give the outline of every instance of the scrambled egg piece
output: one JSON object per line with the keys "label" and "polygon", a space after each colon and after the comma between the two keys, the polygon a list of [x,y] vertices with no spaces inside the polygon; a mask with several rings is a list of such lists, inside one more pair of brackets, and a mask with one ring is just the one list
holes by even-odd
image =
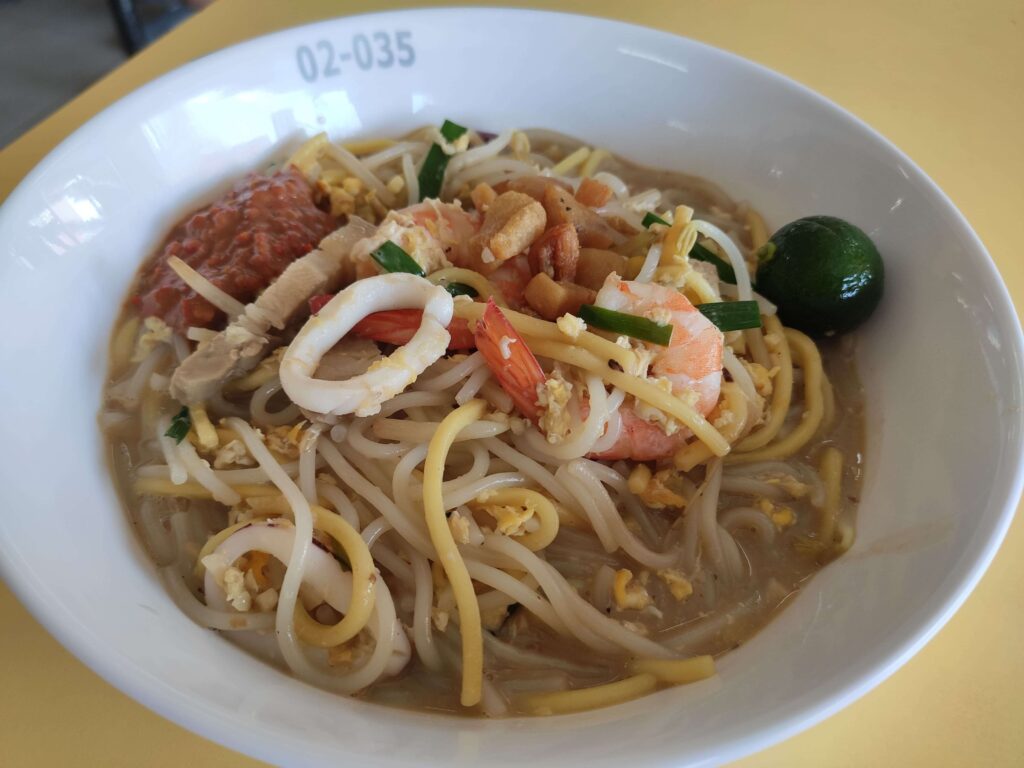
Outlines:
{"label": "scrambled egg piece", "polygon": [[265,440],[268,449],[279,458],[294,460],[299,458],[300,446],[306,421],[302,421],[292,426],[285,425],[273,428],[267,434]]}
{"label": "scrambled egg piece", "polygon": [[645,378],[656,353],[650,349],[646,344],[640,341],[633,340],[626,336],[618,336],[615,341],[616,344],[624,349],[630,350],[635,354],[636,363],[629,369],[624,372],[631,375]]}
{"label": "scrambled egg piece", "polygon": [[681,571],[674,569],[662,569],[657,571],[658,578],[668,587],[670,592],[677,601],[683,601],[693,594],[693,588],[692,584]]}
{"label": "scrambled egg piece", "polygon": [[628,569],[621,569],[616,572],[613,584],[613,596],[618,610],[642,610],[653,604],[653,600],[641,579],[634,579],[633,573]]}
{"label": "scrambled egg piece", "polygon": [[647,318],[660,325],[667,325],[671,323],[672,316],[671,311],[663,307],[658,307],[646,313]]}
{"label": "scrambled egg piece", "polygon": [[257,463],[249,454],[243,442],[239,439],[233,439],[218,449],[215,455],[213,464],[215,469],[222,469],[230,467],[244,467],[253,466]]}
{"label": "scrambled egg piece", "polygon": [[677,473],[671,469],[663,469],[653,475],[639,496],[646,505],[655,509],[662,509],[668,507],[674,507],[681,508],[686,506],[687,500],[670,486],[677,477]]}
{"label": "scrambled egg piece", "polygon": [[467,519],[457,512],[453,512],[448,518],[448,524],[454,540],[458,544],[470,544],[470,526]]}
{"label": "scrambled egg piece", "polygon": [[488,504],[487,500],[490,494],[484,493],[477,497],[476,501],[481,505],[480,509],[492,517],[496,522],[496,528],[497,532],[510,537],[521,536],[526,532],[526,523],[536,515],[536,509],[532,503],[527,502],[520,506],[512,505]]}
{"label": "scrambled egg piece", "polygon": [[671,469],[663,469],[654,474],[646,464],[638,464],[631,473],[627,483],[631,492],[642,500],[647,506],[657,509],[668,507],[685,507],[686,499],[669,485],[678,485],[678,473]]}
{"label": "scrambled egg piece", "polygon": [[567,313],[556,319],[556,326],[561,333],[571,339],[576,340],[585,331],[587,327],[585,322],[577,316]]}
{"label": "scrambled egg piece", "polygon": [[241,570],[235,567],[228,567],[223,573],[223,587],[225,591],[227,600],[232,607],[239,611],[244,612],[250,609],[252,601],[251,596],[245,585],[245,577]]}
{"label": "scrambled egg piece", "polygon": [[736,414],[733,410],[726,408],[720,408],[717,417],[713,419],[712,423],[715,428],[721,430],[732,424],[736,421]]}
{"label": "scrambled egg piece", "polygon": [[573,385],[563,377],[560,370],[556,368],[542,386],[538,386],[537,397],[537,402],[543,411],[538,423],[541,430],[546,434],[547,440],[550,444],[559,444],[568,433],[571,422],[571,416],[567,406],[571,397]]}
{"label": "scrambled egg piece", "polygon": [[756,392],[764,398],[770,397],[773,391],[773,380],[780,370],[777,366],[769,370],[763,366],[757,363],[743,361],[744,366],[750,375],[755,387]]}
{"label": "scrambled egg piece", "polygon": [[775,525],[780,530],[793,525],[796,521],[796,515],[792,508],[781,505],[777,505],[768,499],[761,498],[757,503],[757,506]]}
{"label": "scrambled egg piece", "polygon": [[142,362],[158,344],[171,342],[172,330],[164,321],[157,317],[148,317],[143,320],[143,328],[145,329],[136,342],[135,348],[131,357],[132,362]]}

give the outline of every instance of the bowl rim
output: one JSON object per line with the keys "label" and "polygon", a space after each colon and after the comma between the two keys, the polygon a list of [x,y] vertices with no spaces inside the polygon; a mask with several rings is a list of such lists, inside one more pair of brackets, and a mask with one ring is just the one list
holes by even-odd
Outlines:
{"label": "bowl rim", "polygon": [[[374,11],[330,17],[279,29],[208,52],[145,83],[107,105],[62,139],[18,182],[0,206],[0,225],[11,202],[20,199],[53,161],[66,152],[103,121],[115,119],[135,101],[161,89],[165,83],[244,48],[344,19],[434,18],[464,14],[507,14],[581,21],[676,45],[680,42],[752,70],[830,110],[891,152],[922,185],[922,194],[932,194],[946,216],[964,232],[970,245],[984,258],[972,257],[972,265],[993,289],[994,316],[999,318],[1017,359],[1024,359],[1024,335],[1010,293],[985,245],[952,200],[905,152],[859,117],[795,79],[735,53],[683,35],[614,18],[577,13],[487,5]],[[122,664],[84,627],[73,623],[64,605],[48,600],[44,582],[24,576],[16,555],[0,537],[0,576],[30,614],[70,653],[114,687],[157,714],[209,740],[258,759],[284,763],[294,756],[286,741],[241,728],[218,707],[209,710],[171,689],[140,667]],[[1003,499],[1001,511],[978,554],[959,583],[938,608],[873,665],[870,672],[791,707],[776,722],[758,727],[740,740],[722,744],[716,754],[707,757],[714,762],[736,760],[790,738],[832,716],[869,692],[899,669],[940,631],[972,592],[992,562],[1007,533],[1024,490],[1024,439],[1019,432],[1015,443],[1016,461],[993,497]],[[671,755],[660,756],[652,765],[674,765]]]}

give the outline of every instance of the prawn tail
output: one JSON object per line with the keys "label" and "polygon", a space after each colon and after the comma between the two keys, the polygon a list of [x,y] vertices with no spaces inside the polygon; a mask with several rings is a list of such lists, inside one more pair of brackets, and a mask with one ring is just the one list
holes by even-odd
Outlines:
{"label": "prawn tail", "polygon": [[[408,344],[420,326],[422,318],[422,310],[414,309],[400,309],[376,312],[366,316],[353,327],[352,332],[360,337],[397,346]],[[448,346],[448,350],[466,350],[475,348],[476,342],[473,334],[470,330],[467,321],[460,318],[453,318],[447,329],[451,337]]]}
{"label": "prawn tail", "polygon": [[520,335],[493,301],[488,300],[486,309],[476,325],[474,334],[477,348],[499,384],[512,399],[518,411],[525,417],[535,421],[540,418],[541,410],[538,404],[538,387],[544,384],[546,377],[537,359]]}

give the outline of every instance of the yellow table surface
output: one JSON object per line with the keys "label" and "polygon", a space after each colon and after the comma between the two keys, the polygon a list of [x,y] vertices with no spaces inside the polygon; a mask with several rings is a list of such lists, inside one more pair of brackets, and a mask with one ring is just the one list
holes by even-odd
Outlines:
{"label": "yellow table surface", "polygon": [[[1018,0],[960,1],[770,2],[766,0],[597,0],[576,3],[564,1],[520,4],[608,16],[682,34],[740,54],[798,80],[860,116],[907,152],[953,199],[987,245],[1019,308],[1024,298],[1024,263],[1020,237],[1024,195],[1024,5]],[[980,586],[954,618],[923,651],[885,683],[846,710],[797,737],[735,764],[744,768],[771,766],[1024,766],[1024,526],[1018,521]],[[155,715],[109,686],[62,649],[0,584],[0,766],[257,766],[256,762],[204,740]],[[356,0],[220,0],[115,71],[0,153],[0,199],[67,134],[120,96],[199,55],[269,31],[327,17],[429,3]]]}

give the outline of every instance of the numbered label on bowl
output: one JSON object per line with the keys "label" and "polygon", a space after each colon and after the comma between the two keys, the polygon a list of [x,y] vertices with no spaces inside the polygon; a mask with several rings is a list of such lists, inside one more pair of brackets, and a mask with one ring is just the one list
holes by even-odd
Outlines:
{"label": "numbered label on bowl", "polygon": [[335,42],[324,39],[310,45],[299,45],[296,50],[296,62],[299,73],[305,81],[312,83],[324,78],[338,77],[354,68],[364,71],[376,68],[387,69],[394,67],[412,67],[417,59],[411,32],[406,30],[387,31],[380,31],[354,34],[349,40]]}

